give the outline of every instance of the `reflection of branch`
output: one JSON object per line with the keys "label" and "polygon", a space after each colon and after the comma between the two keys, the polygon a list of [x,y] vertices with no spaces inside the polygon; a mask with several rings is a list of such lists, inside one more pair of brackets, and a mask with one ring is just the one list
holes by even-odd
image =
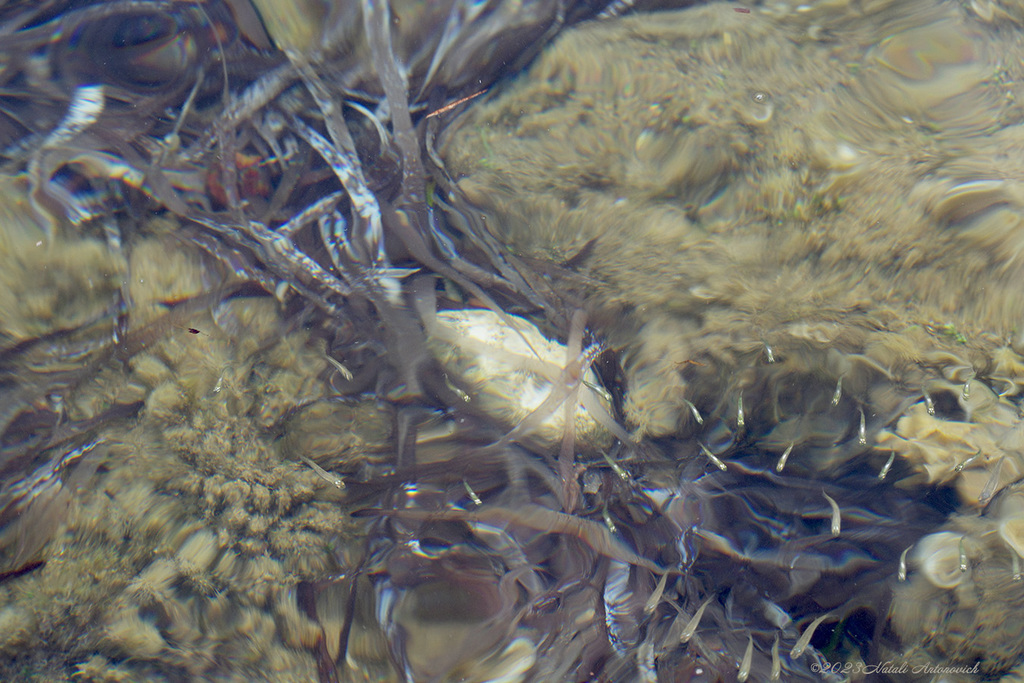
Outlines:
{"label": "reflection of branch", "polygon": [[398,203],[402,207],[413,206],[420,210],[425,206],[425,174],[421,159],[420,144],[412,123],[408,102],[408,82],[393,51],[390,28],[391,10],[388,0],[362,0],[364,24],[373,60],[390,112],[395,141],[402,158],[402,196]]}
{"label": "reflection of branch", "polygon": [[369,510],[357,513],[357,516],[378,515],[403,519],[426,521],[442,520],[489,524],[502,528],[520,526],[540,532],[562,534],[578,538],[600,555],[632,565],[642,567],[660,575],[664,570],[651,560],[639,555],[614,536],[605,526],[592,520],[559,512],[534,504],[524,504],[515,508],[487,507],[471,511],[453,510],[419,510],[413,509],[391,510]]}
{"label": "reflection of branch", "polygon": [[0,522],[9,525],[0,534],[0,546],[14,545],[14,554],[0,563],[0,579],[18,575],[36,562],[39,553],[62,523],[72,492],[91,478],[103,459],[97,457],[89,459],[85,465],[74,466],[103,442],[95,439],[86,444],[67,451],[37,468],[29,475],[7,486],[0,496]]}

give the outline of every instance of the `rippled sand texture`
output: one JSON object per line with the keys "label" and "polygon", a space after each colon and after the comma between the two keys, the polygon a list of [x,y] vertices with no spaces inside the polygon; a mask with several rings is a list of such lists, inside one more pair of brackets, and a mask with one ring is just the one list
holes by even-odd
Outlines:
{"label": "rippled sand texture", "polygon": [[[629,359],[632,394],[628,417],[649,434],[674,432],[687,390],[679,364],[710,357],[733,363],[736,355],[772,352],[779,357],[806,346],[860,351],[897,374],[934,348],[955,351],[969,365],[998,346],[1016,342],[1024,301],[1018,294],[1023,262],[1018,213],[1024,194],[1019,96],[1020,36],[1002,23],[997,31],[954,3],[876,2],[860,11],[839,2],[822,7],[740,13],[727,4],[593,25],[564,35],[523,78],[475,109],[445,142],[446,163],[470,199],[493,217],[493,229],[518,252],[567,261],[593,240],[580,269],[601,284],[587,291],[598,318],[626,314],[618,339],[642,338]],[[665,387],[665,376],[679,376],[677,387]]]}
{"label": "rippled sand texture", "polygon": [[[737,435],[747,428],[747,443],[777,456],[792,451],[786,470],[838,476],[854,459],[880,467],[895,452],[900,486],[949,484],[957,488],[964,515],[949,522],[957,537],[966,536],[967,569],[954,590],[929,580],[934,562],[948,561],[949,543],[928,546],[910,558],[911,587],[898,591],[893,613],[910,610],[894,624],[916,662],[975,662],[990,673],[1008,671],[1024,652],[1019,636],[1007,640],[1000,613],[976,609],[998,592],[1019,604],[1022,586],[1009,569],[1020,556],[1011,541],[994,540],[990,519],[970,522],[998,491],[1024,473],[1024,434],[1017,397],[1023,384],[1024,142],[1021,101],[1023,4],[1008,2],[879,2],[778,3],[743,14],[728,3],[591,25],[565,34],[521,77],[473,108],[442,142],[447,168],[495,234],[518,254],[566,262],[590,280],[578,293],[587,303],[593,325],[622,349],[628,384],[624,413],[631,428],[650,436],[703,433],[692,408],[720,417]],[[921,600],[934,600],[938,590],[946,608],[923,614]],[[979,636],[963,637],[962,626],[983,628]]]}

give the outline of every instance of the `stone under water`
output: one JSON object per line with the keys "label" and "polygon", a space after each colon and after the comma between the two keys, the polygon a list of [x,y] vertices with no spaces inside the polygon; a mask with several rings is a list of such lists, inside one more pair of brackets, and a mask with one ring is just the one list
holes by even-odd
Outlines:
{"label": "stone under water", "polygon": [[[1020,21],[1016,4],[882,3],[779,3],[740,13],[727,3],[589,25],[562,35],[522,77],[499,87],[447,130],[440,149],[470,212],[483,212],[486,229],[517,255],[572,265],[563,287],[586,306],[593,328],[620,352],[626,376],[623,413],[627,426],[650,438],[683,440],[676,454],[692,464],[707,450],[727,465],[779,472],[772,483],[781,498],[795,494],[798,476],[849,484],[844,503],[855,501],[854,486],[897,487],[933,521],[952,509],[935,496],[955,490],[953,525],[964,524],[1024,471],[1019,400],[1024,302],[1019,214],[1024,207],[1024,130],[1021,126],[1021,42],[1017,31],[992,31]],[[990,605],[996,584],[1016,587],[1007,558],[994,569],[977,535],[940,531],[921,539],[906,527],[907,534],[883,552],[895,582],[897,545],[915,546],[911,572],[930,577],[924,593],[978,587]],[[903,648],[922,648],[921,662],[963,664],[981,656],[991,671],[1007,672],[1019,665],[1020,636],[997,655],[1004,632],[996,605],[969,618],[982,635],[962,642],[959,628],[938,620],[899,620]],[[714,505],[704,500],[705,547],[768,574],[773,558],[752,552],[754,537],[708,520]],[[783,504],[763,515],[795,534]],[[894,615],[924,594],[900,590],[892,609]],[[1002,523],[998,533],[1013,540],[1016,520]],[[868,471],[878,472],[877,484],[853,483]],[[806,600],[823,600],[809,580]],[[871,519],[862,509],[839,517]]]}

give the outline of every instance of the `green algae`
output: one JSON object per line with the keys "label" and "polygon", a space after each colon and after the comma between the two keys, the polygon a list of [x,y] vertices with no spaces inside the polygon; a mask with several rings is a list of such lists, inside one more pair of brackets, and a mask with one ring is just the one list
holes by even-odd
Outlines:
{"label": "green algae", "polygon": [[[1018,392],[1022,318],[1020,217],[1024,170],[1021,160],[1019,33],[991,30],[987,23],[1019,22],[1019,3],[901,3],[883,0],[872,3],[823,2],[765,5],[746,15],[722,4],[588,25],[564,34],[518,79],[469,111],[446,132],[441,151],[467,211],[484,212],[482,224],[514,254],[572,264],[587,284],[574,290],[597,327],[620,352],[626,373],[625,419],[642,434],[737,442],[758,466],[771,467],[786,453],[785,473],[836,478],[867,463],[881,471],[893,451],[899,460],[898,486],[920,492],[942,485],[956,489],[965,519],[1024,471]],[[909,662],[969,664],[980,656],[990,672],[1006,672],[1018,663],[1020,638],[1004,629],[997,591],[1019,604],[1019,585],[1012,584],[1005,547],[988,547],[975,595],[900,594],[900,607],[918,616],[938,600],[962,604],[899,622]],[[682,457],[700,459],[702,450],[693,444]],[[558,286],[570,289],[579,281],[567,276]]]}
{"label": "green algae", "polygon": [[[632,388],[626,411],[631,422],[650,434],[674,433],[688,386],[702,383],[693,368],[671,388],[679,363],[742,354],[762,342],[800,354],[810,345],[850,353],[884,348],[893,334],[917,341],[907,330],[922,324],[937,330],[904,360],[883,352],[876,358],[900,382],[914,382],[912,364],[930,349],[970,345],[983,356],[1010,336],[1024,314],[1014,284],[1019,265],[1013,240],[959,218],[949,228],[938,227],[932,207],[948,189],[934,178],[1007,173],[1007,165],[986,162],[995,148],[972,122],[1001,117],[1010,103],[992,98],[990,82],[972,75],[1016,49],[1014,38],[966,51],[947,35],[972,36],[980,29],[947,5],[899,9],[891,4],[859,18],[815,14],[838,41],[801,40],[809,15],[761,12],[741,16],[720,6],[598,24],[562,36],[523,77],[490,101],[477,106],[449,131],[442,153],[468,201],[488,213],[490,229],[515,252],[563,262],[591,244],[580,271],[601,285],[581,291],[595,319],[617,321],[604,329],[614,343],[625,347]],[[916,75],[920,98],[939,98],[948,108],[932,108],[939,134],[906,123],[908,102],[893,103],[876,88],[903,75],[889,75],[893,39],[861,59],[864,69],[852,82],[845,64],[865,49],[861,41],[869,30],[899,31],[901,45],[938,70]],[[963,64],[972,77],[946,79],[939,71]],[[975,216],[1006,200],[979,198]],[[1020,146],[1015,126],[1000,133]],[[959,96],[976,97],[969,115]]]}
{"label": "green algae", "polygon": [[[39,568],[0,584],[0,650],[8,659],[5,680],[42,680],[48,676],[94,681],[159,680],[214,676],[229,680],[265,679],[305,681],[316,675],[314,651],[321,630],[296,607],[295,588],[302,581],[320,581],[339,568],[335,548],[355,543],[366,525],[350,519],[344,498],[297,457],[301,454],[348,473],[377,460],[391,428],[390,416],[371,401],[332,402],[325,346],[314,335],[289,328],[278,300],[241,297],[197,313],[184,325],[173,325],[125,364],[100,363],[65,396],[71,418],[81,421],[127,401],[145,401],[136,418],[107,421],[94,435],[100,445],[100,469],[61,504],[50,541],[38,555]],[[169,303],[205,294],[197,283],[220,280],[203,254],[179,245],[169,259],[162,228],[128,247],[133,298],[140,325],[160,321]],[[17,533],[44,533],[41,502],[35,501],[14,525],[6,543],[17,543]],[[69,283],[89,277],[96,262],[86,258],[63,262]],[[87,312],[101,310],[120,284],[114,279],[110,288],[88,290],[97,303]],[[86,318],[72,316],[45,324],[73,325]],[[81,241],[66,246],[83,254]]]}
{"label": "green algae", "polygon": [[[456,136],[445,151],[468,196],[489,211],[511,251],[565,263],[597,238],[595,251],[581,266],[596,287],[586,294],[594,325],[624,349],[630,376],[627,417],[651,436],[692,434],[687,400],[708,416],[735,422],[742,400],[748,425],[771,425],[771,430],[747,435],[759,448],[776,454],[801,441],[787,471],[837,472],[856,455],[884,461],[885,451],[843,445],[860,407],[869,407],[870,445],[885,445],[886,425],[915,452],[933,437],[895,422],[909,397],[927,389],[975,419],[945,415],[943,440],[962,424],[994,444],[1013,432],[1002,413],[1012,405],[999,391],[1024,385],[1015,336],[1021,307],[1007,296],[1018,265],[1001,251],[1013,238],[986,225],[992,203],[975,193],[973,214],[947,210],[938,239],[922,215],[959,197],[959,174],[985,173],[991,150],[968,145],[980,117],[1011,118],[1012,106],[983,97],[974,118],[939,106],[944,119],[902,127],[884,107],[893,94],[847,77],[884,78],[893,58],[846,61],[876,34],[900,33],[906,45],[956,30],[945,9],[914,16],[892,3],[872,3],[883,30],[841,3],[812,3],[811,11],[787,16],[692,13],[659,16],[653,29],[638,18],[566,38],[522,85],[526,103],[495,101],[468,117],[479,148]],[[335,400],[323,337],[289,316],[286,301],[240,296],[168,328],[126,363],[100,366],[66,398],[73,419],[87,419],[129,402],[145,401],[139,416],[103,427],[103,467],[76,496],[36,570],[0,586],[0,649],[12,659],[14,677],[103,681],[196,678],[310,680],[321,626],[337,642],[348,584],[321,591],[319,625],[299,610],[295,592],[300,581],[317,582],[348,567],[366,526],[350,518],[347,498],[298,459],[300,454],[337,473],[387,461],[392,415],[371,400]],[[72,306],[52,297],[36,303],[9,334],[18,339],[100,318],[127,271],[135,320],[159,322],[170,304],[208,293],[200,283],[226,279],[198,250],[178,247],[166,223],[129,246],[126,265],[93,238],[67,241],[87,256],[78,264],[62,254],[48,262],[75,275],[59,287]],[[349,653],[366,679],[398,679],[363,577]],[[611,47],[613,65],[581,59],[573,42]],[[960,655],[955,635],[918,659]],[[963,93],[988,95],[987,84],[968,68]],[[968,652],[983,655],[1004,634],[992,631]],[[921,272],[902,271],[890,254],[901,253]],[[919,174],[945,171],[950,175],[929,186]],[[1011,130],[995,144],[1020,151]],[[623,64],[622,54],[644,54],[641,66]],[[964,399],[964,367],[977,384]],[[1012,187],[996,203],[1020,204]],[[946,441],[938,445],[944,457],[962,453]],[[995,580],[982,596],[991,602],[1003,579]],[[925,635],[914,624],[904,632],[909,642]],[[983,467],[965,477],[976,492]],[[602,85],[606,70],[612,80],[611,103]],[[770,91],[771,109],[751,95]],[[1010,3],[982,3],[995,15]],[[99,288],[80,284],[104,272]],[[992,405],[979,411],[973,402],[988,396]],[[1002,571],[1008,556],[993,546]],[[890,129],[877,139],[879,116]],[[31,282],[31,263],[17,271]],[[1021,81],[1014,72],[1000,86]]]}

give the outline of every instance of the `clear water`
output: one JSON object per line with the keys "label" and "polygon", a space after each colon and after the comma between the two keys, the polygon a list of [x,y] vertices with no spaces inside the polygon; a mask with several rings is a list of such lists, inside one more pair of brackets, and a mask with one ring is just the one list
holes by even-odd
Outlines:
{"label": "clear water", "polygon": [[1021,4],[1012,0],[831,2],[570,8],[561,26],[553,5],[394,2],[389,16],[376,4],[236,2],[54,2],[0,4],[2,191],[0,195],[0,670],[3,680],[545,681],[1016,680],[1023,659],[1024,441],[1018,394],[1024,384],[1022,271]]}

